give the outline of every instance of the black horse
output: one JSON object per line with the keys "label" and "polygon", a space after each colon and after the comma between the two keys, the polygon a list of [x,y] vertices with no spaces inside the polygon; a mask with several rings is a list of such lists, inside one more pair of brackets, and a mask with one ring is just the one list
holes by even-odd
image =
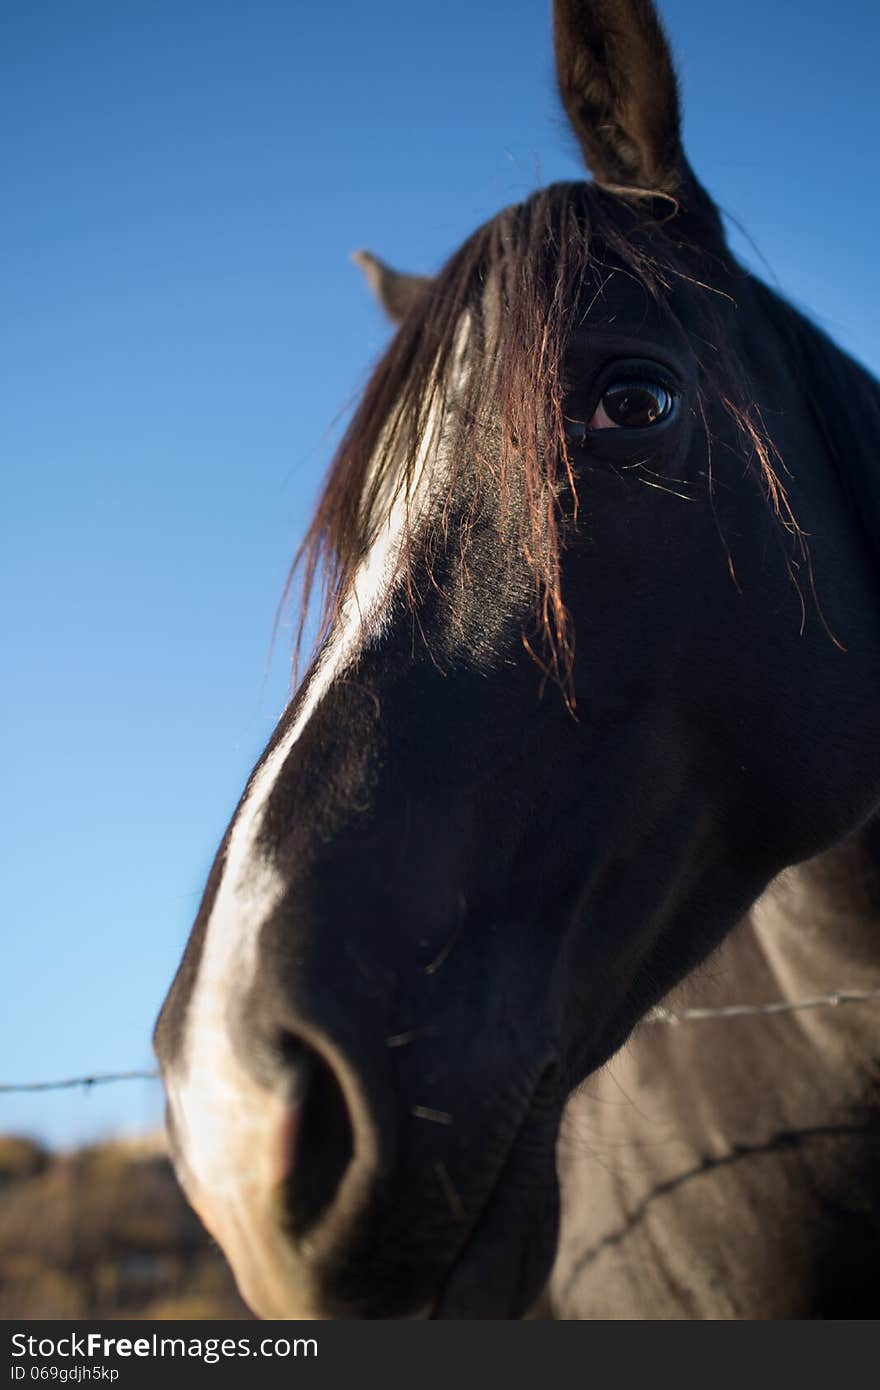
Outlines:
{"label": "black horse", "polygon": [[879,1310],[878,1003],[664,1025],[654,1007],[683,979],[691,1005],[783,1002],[880,987],[880,555],[880,390],[863,370],[732,259],[716,209],[681,152],[675,73],[649,0],[556,0],[554,22],[560,95],[594,180],[544,189],[477,230],[434,280],[404,277],[361,258],[399,327],[339,450],[301,556],[307,590],[324,581],[326,621],[315,660],[248,785],[215,862],[196,924],[156,1029],[175,1165],[188,1196],[227,1253],[246,1299],[265,1317],[520,1317],[548,1290],[556,1316],[866,1316]]}

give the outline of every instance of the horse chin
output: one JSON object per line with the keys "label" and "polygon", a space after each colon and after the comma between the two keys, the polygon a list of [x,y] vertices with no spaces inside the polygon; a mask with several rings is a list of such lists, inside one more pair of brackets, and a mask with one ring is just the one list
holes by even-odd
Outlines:
{"label": "horse chin", "polygon": [[[520,1319],[528,1315],[546,1287],[555,1257],[558,1225],[558,1186],[555,1163],[555,1133],[526,1127],[516,1142],[494,1188],[457,1253],[452,1256],[445,1271],[439,1267],[432,1291],[414,1270],[401,1266],[391,1281],[387,1270],[394,1257],[383,1243],[381,1260],[375,1261],[366,1250],[338,1251],[326,1265],[309,1261],[310,1242],[293,1242],[280,1224],[245,1218],[229,1220],[229,1207],[221,1228],[215,1223],[212,1232],[224,1248],[244,1300],[259,1318],[285,1320],[403,1320]],[[381,1290],[397,1290],[384,1300]]]}
{"label": "horse chin", "polygon": [[[273,1262],[259,1257],[266,1253],[251,1245],[246,1252],[228,1250],[241,1296],[258,1318],[273,1320],[442,1320],[483,1319],[514,1320],[523,1318],[539,1299],[548,1281],[556,1242],[543,1242],[543,1259],[538,1259],[534,1241],[529,1249],[519,1235],[509,1244],[498,1246],[499,1234],[493,1221],[480,1223],[479,1231],[453,1266],[437,1296],[410,1308],[380,1306],[375,1299],[355,1304],[340,1300],[329,1291],[310,1290],[308,1281],[284,1268],[285,1261]],[[488,1261],[485,1256],[493,1247],[505,1250],[506,1258],[503,1266],[494,1252]]]}
{"label": "horse chin", "polygon": [[[524,1318],[539,1300],[548,1282],[555,1256],[556,1222],[552,1222],[550,1231],[536,1232],[529,1241],[519,1234],[511,1241],[513,1227],[501,1232],[495,1219],[480,1223],[480,1228],[475,1238],[476,1248],[468,1248],[454,1266],[428,1316],[433,1320],[518,1320]],[[504,1260],[499,1259],[498,1251],[503,1252]]]}
{"label": "horse chin", "polygon": [[364,1316],[372,1318],[412,1318],[436,1320],[517,1320],[528,1317],[547,1287],[556,1255],[559,1217],[559,1192],[556,1164],[557,1124],[549,1114],[532,1114],[519,1133],[494,1186],[461,1247],[438,1278],[435,1296],[407,1311],[377,1307],[374,1299]]}
{"label": "horse chin", "polygon": [[555,1142],[550,1149],[550,1160],[535,1170],[526,1146],[520,1143],[510,1159],[517,1167],[527,1157],[531,1172],[526,1178],[522,1170],[498,1185],[443,1285],[429,1316],[438,1320],[514,1320],[526,1317],[546,1288],[555,1259],[559,1216],[559,1191],[555,1168]]}

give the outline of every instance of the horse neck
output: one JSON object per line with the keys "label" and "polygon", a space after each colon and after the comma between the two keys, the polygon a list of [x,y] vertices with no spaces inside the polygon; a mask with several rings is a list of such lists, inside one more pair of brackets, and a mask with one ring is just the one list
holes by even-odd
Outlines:
{"label": "horse neck", "polygon": [[[813,859],[785,870],[769,885],[729,943],[729,963],[734,979],[742,972],[742,988],[757,980],[763,1002],[772,997],[793,1003],[843,992],[880,990],[880,821]],[[880,1017],[880,998],[833,1007],[830,1003],[792,1015],[803,1041],[811,1043],[830,1080],[836,1072],[847,1090],[863,1067],[873,1068]]]}
{"label": "horse neck", "polygon": [[792,1000],[808,991],[823,995],[839,988],[872,988],[880,986],[880,820],[817,857],[786,869],[772,882],[749,913],[749,925],[786,999]]}
{"label": "horse neck", "polygon": [[[694,972],[664,1002],[675,1011],[692,1007],[719,1011],[731,1006],[755,1007],[756,1017],[689,1022],[674,1028],[651,1026],[637,1030],[635,1051],[641,1071],[657,1084],[656,1063],[659,1057],[679,1077],[700,1075],[721,1131],[738,1138],[738,1116],[725,1114],[728,1098],[756,1081],[780,1103],[779,1127],[812,1122],[825,1106],[858,1102],[877,1085],[880,997],[833,1006],[830,996],[843,992],[880,990],[880,825],[880,820],[819,856],[784,870],[770,884],[716,953]],[[760,1017],[764,1006],[824,999],[826,1003]],[[800,1075],[812,1097],[806,1111],[785,1078]],[[731,1039],[731,1049],[721,1046],[719,1028]],[[686,1103],[681,1116],[683,1131],[688,1129]]]}
{"label": "horse neck", "polygon": [[[860,1003],[759,1016],[695,1020],[669,1026],[647,1020],[612,1062],[570,1098],[559,1146],[562,1211],[560,1251],[553,1283],[558,1317],[639,1317],[651,1298],[654,1316],[729,1317],[774,1318],[814,1316],[817,1268],[837,1269],[838,1237],[852,1269],[854,1230],[877,1253],[868,1213],[877,1206],[876,1142],[869,1118],[877,1103],[880,999]],[[666,1000],[674,1008],[793,1002],[844,988],[880,989],[880,833],[876,827],[778,876],[719,950]]]}
{"label": "horse neck", "polygon": [[763,321],[772,323],[788,358],[796,367],[805,409],[809,411],[843,495],[847,498],[858,533],[876,566],[875,593],[880,594],[880,398],[880,383],[858,362],[840,348],[825,333],[759,281],[752,281]]}

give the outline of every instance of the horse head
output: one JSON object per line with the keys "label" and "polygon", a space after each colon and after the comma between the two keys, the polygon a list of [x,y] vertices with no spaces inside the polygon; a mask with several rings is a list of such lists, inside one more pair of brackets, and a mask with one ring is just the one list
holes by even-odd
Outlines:
{"label": "horse head", "polygon": [[307,586],[323,577],[328,597],[318,652],[243,794],[214,864],[196,923],[156,1029],[175,1166],[190,1200],[227,1253],[246,1299],[264,1317],[520,1316],[543,1289],[555,1255],[558,1215],[555,1145],[567,1097],[622,1045],[642,1015],[720,942],[777,871],[849,834],[877,806],[880,770],[870,735],[880,674],[880,633],[865,598],[873,583],[869,540],[854,529],[844,454],[823,410],[822,383],[838,372],[850,421],[878,410],[869,380],[731,258],[717,211],[682,153],[676,80],[659,20],[646,0],[557,0],[554,17],[559,92],[593,180],[545,188],[477,230],[435,277],[403,277],[366,254],[360,260],[399,329],[367,388],[333,464],[302,554]]}

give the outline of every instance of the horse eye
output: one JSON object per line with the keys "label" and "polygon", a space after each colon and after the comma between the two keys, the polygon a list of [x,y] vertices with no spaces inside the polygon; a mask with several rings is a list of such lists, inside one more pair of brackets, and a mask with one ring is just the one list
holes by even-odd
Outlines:
{"label": "horse eye", "polygon": [[600,403],[589,424],[591,430],[612,428],[643,429],[657,424],[671,415],[677,397],[661,383],[644,379],[622,379],[612,381],[605,390]]}

